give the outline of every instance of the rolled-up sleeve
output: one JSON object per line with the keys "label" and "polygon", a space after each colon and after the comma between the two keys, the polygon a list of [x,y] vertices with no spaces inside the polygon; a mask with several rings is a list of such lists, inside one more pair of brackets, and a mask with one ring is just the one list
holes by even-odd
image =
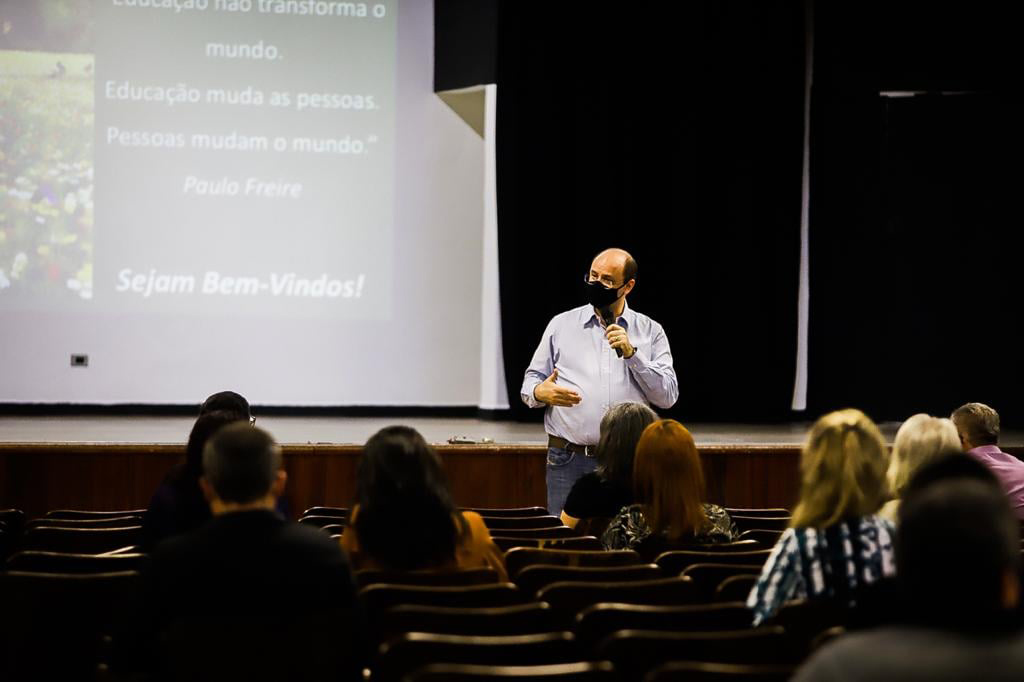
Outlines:
{"label": "rolled-up sleeve", "polygon": [[656,326],[652,334],[650,357],[638,348],[634,355],[624,361],[649,402],[659,408],[666,409],[675,404],[679,395],[678,381],[673,365],[673,360],[669,344],[663,328],[655,323]]}
{"label": "rolled-up sleeve", "polygon": [[521,389],[521,398],[526,405],[532,408],[546,407],[545,403],[537,400],[534,396],[534,391],[537,385],[545,380],[553,372],[555,363],[554,344],[554,319],[548,325],[534,354],[530,364],[525,372],[523,383]]}

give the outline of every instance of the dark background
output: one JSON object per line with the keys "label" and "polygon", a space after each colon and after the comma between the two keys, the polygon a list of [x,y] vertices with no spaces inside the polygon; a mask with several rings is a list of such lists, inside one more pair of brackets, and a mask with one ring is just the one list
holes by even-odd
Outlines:
{"label": "dark background", "polygon": [[[437,0],[437,83],[440,88],[498,82],[498,199],[503,339],[512,415],[530,418],[517,396],[522,375],[549,317],[583,302],[580,281],[596,251],[613,244],[630,250],[640,264],[638,283],[629,304],[664,324],[673,350],[682,396],[670,415],[685,420],[768,422],[811,419],[834,407],[859,406],[878,420],[903,419],[919,410],[945,414],[967,400],[989,402],[1009,425],[1023,422],[1016,394],[1024,372],[1015,337],[1022,317],[1019,301],[1020,183],[1019,49],[1009,6],[995,3],[710,0],[652,5]],[[804,121],[805,52],[812,34],[814,55],[811,127],[809,406],[805,414],[790,411],[796,354],[801,182]],[[898,99],[879,95],[893,90],[927,93]],[[478,36],[497,36],[493,48]]]}

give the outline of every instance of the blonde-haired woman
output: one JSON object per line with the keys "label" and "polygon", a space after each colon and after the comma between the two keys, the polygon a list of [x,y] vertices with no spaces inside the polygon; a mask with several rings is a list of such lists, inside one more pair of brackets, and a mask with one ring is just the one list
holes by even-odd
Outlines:
{"label": "blonde-haired woman", "polygon": [[884,505],[879,514],[895,524],[901,496],[912,475],[924,464],[940,455],[963,452],[956,427],[950,419],[934,417],[921,413],[912,416],[902,424],[895,437],[888,473],[889,487],[895,498]]}
{"label": "blonde-haired woman", "polygon": [[784,602],[794,599],[831,598],[844,605],[854,605],[859,588],[895,574],[892,523],[876,514],[889,496],[886,480],[888,461],[886,446],[875,424],[859,410],[847,409],[825,415],[814,424],[802,449],[800,500],[794,511],[791,525],[777,543],[746,603],[753,612],[753,624],[758,625],[774,614]]}

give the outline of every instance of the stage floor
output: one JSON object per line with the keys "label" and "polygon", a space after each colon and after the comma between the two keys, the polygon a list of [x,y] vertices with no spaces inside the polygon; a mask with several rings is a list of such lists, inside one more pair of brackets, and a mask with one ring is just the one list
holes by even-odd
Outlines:
{"label": "stage floor", "polygon": [[[258,418],[258,425],[266,429],[281,443],[302,444],[361,444],[384,425],[403,424],[415,427],[430,443],[446,443],[450,438],[463,436],[476,440],[490,437],[496,444],[541,445],[547,441],[542,424],[451,418],[397,418],[269,416]],[[185,441],[194,419],[180,416],[0,416],[0,442],[149,443],[180,443]],[[742,424],[694,424],[687,424],[699,445],[798,445],[802,443],[809,425],[805,423],[766,425]],[[1002,442],[1006,446],[1024,445],[1024,431],[1004,432]],[[900,423],[880,424],[883,433],[890,442]]]}

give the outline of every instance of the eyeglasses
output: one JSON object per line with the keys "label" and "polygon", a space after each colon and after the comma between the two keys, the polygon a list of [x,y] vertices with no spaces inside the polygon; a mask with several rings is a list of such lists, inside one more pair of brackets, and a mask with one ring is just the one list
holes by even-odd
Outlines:
{"label": "eyeglasses", "polygon": [[615,284],[610,277],[605,277],[593,278],[588,274],[586,274],[583,281],[586,285],[594,282],[598,282],[606,288],[613,289],[617,289],[623,286],[622,284]]}

